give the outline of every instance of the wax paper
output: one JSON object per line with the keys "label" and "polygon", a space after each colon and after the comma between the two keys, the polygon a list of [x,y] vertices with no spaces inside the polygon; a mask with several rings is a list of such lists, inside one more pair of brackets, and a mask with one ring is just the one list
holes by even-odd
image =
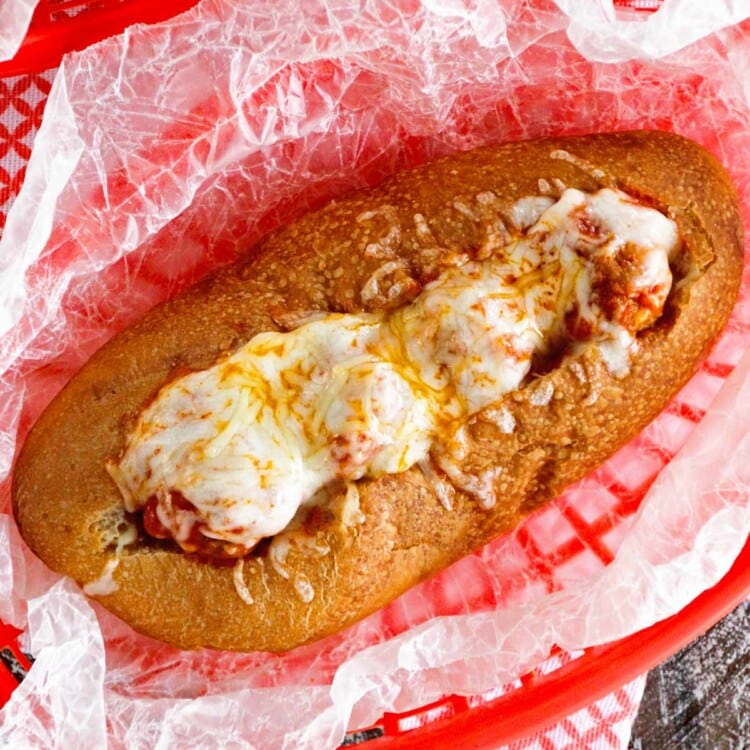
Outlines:
{"label": "wax paper", "polygon": [[367,726],[384,712],[411,709],[450,693],[477,694],[498,689],[548,659],[554,645],[569,653],[627,635],[676,612],[722,577],[745,543],[750,529],[750,359],[750,292],[746,280],[730,325],[703,368],[653,425],[600,469],[519,527],[345,632],[283,655],[182,652],[142,637],[43,566],[24,546],[8,513],[11,460],[33,420],[80,364],[105,340],[159,300],[176,293],[211,268],[237,257],[268,231],[347,189],[376,183],[396,169],[472,146],[524,137],[643,127],[675,130],[704,144],[730,169],[747,220],[750,206],[750,50],[747,4],[728,1],[708,8],[687,0],[669,0],[650,18],[624,18],[603,1],[584,12],[577,3],[534,0],[419,2],[332,0],[244,3],[212,0],[165,24],[130,28],[125,34],[65,58],[52,89],[21,193],[10,213],[0,247],[0,477],[0,618],[24,629],[23,644],[38,660],[0,715],[0,742],[20,747],[102,746],[106,736],[111,747],[336,747],[347,728]]}
{"label": "wax paper", "polygon": [[14,57],[25,37],[35,9],[38,4],[38,0],[0,0],[0,62]]}

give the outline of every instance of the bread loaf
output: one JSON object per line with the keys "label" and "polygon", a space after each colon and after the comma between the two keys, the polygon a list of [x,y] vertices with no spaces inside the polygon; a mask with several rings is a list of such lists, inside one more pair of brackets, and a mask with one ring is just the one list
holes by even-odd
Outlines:
{"label": "bread loaf", "polygon": [[[742,269],[742,232],[735,193],[725,172],[706,151],[679,136],[655,132],[630,132],[492,146],[441,159],[395,176],[375,188],[346,195],[269,236],[242,261],[219,271],[181,295],[157,307],[102,348],[51,403],[30,433],[15,466],[12,507],[24,539],[51,568],[69,576],[139,631],[183,648],[283,651],[339,630],[381,607],[412,586],[517,525],[521,519],[596,467],[652,420],[693,373],[726,322],[737,295]],[[464,412],[447,422],[446,405],[430,412],[440,424],[404,438],[404,450],[429,436],[428,454],[400,464],[336,457],[340,434],[323,441],[325,480],[301,499],[303,515],[276,533],[253,515],[253,539],[187,535],[181,543],[170,525],[194,512],[198,499],[174,506],[176,494],[166,493],[144,526],[144,505],[122,487],[133,479],[127,452],[138,448],[136,436],[179,378],[229,361],[262,332],[322,331],[323,339],[348,321],[370,326],[413,325],[400,340],[412,373],[417,358],[412,310],[421,310],[426,331],[432,320],[430,301],[448,280],[481,272],[492,259],[544,246],[551,214],[563,200],[592,200],[598,195],[654,210],[671,222],[680,241],[668,260],[673,280],[666,300],[645,324],[635,323],[625,362],[613,362],[604,344],[594,345],[580,329],[586,315],[568,306],[555,324],[561,330],[539,348],[508,356],[529,367],[515,387],[475,401],[450,386]],[[622,280],[634,262],[623,249],[612,268],[594,276],[596,310],[619,321],[653,313],[645,296],[623,303]],[[479,337],[450,356],[474,358],[472,388],[483,372],[492,381],[501,365],[483,363]],[[603,243],[601,227],[578,222],[572,248],[580,257],[584,242]],[[399,435],[419,421],[411,411]],[[537,335],[533,324],[524,328],[525,342]],[[188,460],[185,471],[202,470]]]}

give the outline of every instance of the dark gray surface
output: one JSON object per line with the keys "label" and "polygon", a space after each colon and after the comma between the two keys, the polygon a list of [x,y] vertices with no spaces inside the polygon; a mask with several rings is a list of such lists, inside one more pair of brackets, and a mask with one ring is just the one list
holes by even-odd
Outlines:
{"label": "dark gray surface", "polygon": [[745,602],[704,635],[649,674],[642,704],[633,729],[629,750],[744,750],[750,747],[750,602]]}

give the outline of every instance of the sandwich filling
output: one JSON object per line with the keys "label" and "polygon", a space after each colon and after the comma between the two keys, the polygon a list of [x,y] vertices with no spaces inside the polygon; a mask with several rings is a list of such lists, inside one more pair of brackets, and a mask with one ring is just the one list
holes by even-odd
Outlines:
{"label": "sandwich filling", "polygon": [[166,384],[139,416],[121,455],[107,466],[130,512],[142,511],[145,530],[154,537],[174,540],[186,551],[217,559],[243,557],[261,540],[282,532],[298,512],[329,484],[401,472],[429,460],[431,447],[473,416],[525,382],[534,359],[575,347],[596,346],[612,375],[626,375],[639,331],[653,324],[661,314],[672,284],[670,261],[681,245],[676,225],[664,215],[617,190],[605,189],[592,193],[567,188],[557,200],[542,196],[521,200],[514,208],[526,226],[488,259],[451,267],[425,286],[413,302],[392,311],[356,314],[328,314],[288,332],[263,332],[207,370],[191,373]]}

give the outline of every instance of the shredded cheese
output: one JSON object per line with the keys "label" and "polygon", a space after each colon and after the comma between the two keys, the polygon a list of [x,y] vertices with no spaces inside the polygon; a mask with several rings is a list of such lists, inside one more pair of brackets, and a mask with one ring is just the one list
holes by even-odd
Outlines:
{"label": "shredded cheese", "polygon": [[233,569],[233,581],[235,589],[238,595],[247,605],[254,605],[254,600],[250,592],[244,579],[244,558],[239,558]]}
{"label": "shredded cheese", "polygon": [[[566,188],[557,199],[536,195],[518,201],[509,211],[517,232],[504,238],[504,247],[481,260],[461,259],[425,286],[412,304],[367,314],[332,314],[306,322],[290,332],[264,332],[212,367],[168,383],[140,415],[120,458],[108,466],[129,511],[137,511],[155,496],[157,518],[179,543],[186,544],[197,527],[205,537],[249,549],[262,538],[274,537],[267,556],[275,571],[306,597],[311,594],[285,567],[290,540],[281,533],[321,489],[335,482],[348,483],[343,521],[350,525],[362,522],[355,481],[420,466],[446,510],[454,505],[454,485],[474,495],[483,507],[492,506],[498,469],[471,477],[459,465],[469,448],[462,429],[481,409],[507,435],[515,430],[515,419],[504,407],[491,411],[504,395],[525,383],[533,357],[557,351],[562,345],[597,346],[606,365],[616,376],[627,373],[637,331],[619,311],[635,304],[644,326],[661,308],[671,287],[670,258],[680,243],[673,221],[621,192],[607,188],[591,193]],[[361,293],[362,300],[401,294],[402,260],[388,260],[367,280]],[[359,223],[381,218],[387,229],[380,241],[385,257],[400,239],[397,213],[389,206],[360,214]],[[498,196],[488,191],[476,196],[476,211],[502,225]],[[529,395],[531,404],[545,409],[554,395],[551,382],[542,379]],[[421,213],[412,216],[419,242],[435,243],[429,223]],[[445,446],[438,463],[447,480],[433,470],[429,459],[433,445]],[[624,272],[629,273],[624,293],[622,278],[606,292],[607,274]],[[470,217],[475,211],[457,200],[453,208]],[[178,493],[188,503],[172,504],[172,493]],[[383,290],[386,276],[395,292]],[[573,159],[559,151],[553,158]],[[608,300],[605,293],[626,296]]]}
{"label": "shredded cheese", "polygon": [[127,524],[126,528],[118,535],[114,557],[108,560],[100,576],[96,579],[84,585],[83,588],[84,593],[91,596],[104,596],[109,595],[117,591],[118,587],[113,575],[119,565],[122,552],[125,547],[135,542],[137,538],[137,528],[131,524]]}
{"label": "shredded cheese", "polygon": [[491,407],[482,412],[483,418],[496,425],[501,432],[505,434],[512,434],[516,426],[516,421],[514,416],[504,404],[498,408]]}
{"label": "shredded cheese", "polygon": [[341,522],[346,526],[353,527],[362,524],[366,519],[360,508],[360,495],[358,487],[355,482],[350,482],[347,486],[340,512]]}
{"label": "shredded cheese", "polygon": [[532,405],[542,407],[548,405],[554,394],[554,387],[550,379],[543,379],[540,383],[531,393],[529,400]]}
{"label": "shredded cheese", "polygon": [[449,511],[453,510],[455,498],[455,489],[433,466],[429,459],[425,459],[417,464],[422,472],[425,479],[437,497],[442,506]]}
{"label": "shredded cheese", "polygon": [[295,576],[293,584],[295,591],[303,603],[309,604],[315,598],[315,592],[308,577],[302,573],[298,572]]}

